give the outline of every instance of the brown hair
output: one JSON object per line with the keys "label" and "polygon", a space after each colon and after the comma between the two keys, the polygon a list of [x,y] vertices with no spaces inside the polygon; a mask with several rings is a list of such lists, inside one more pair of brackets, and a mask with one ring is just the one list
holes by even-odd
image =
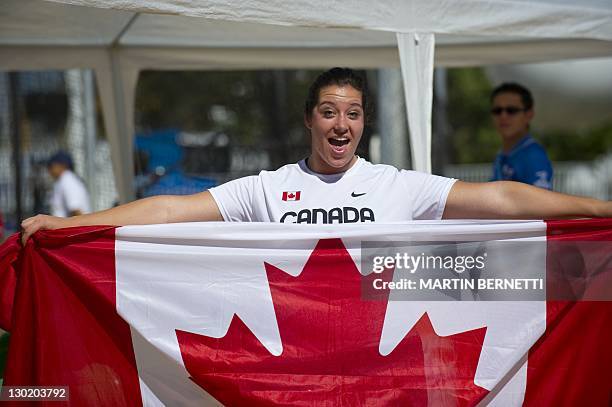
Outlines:
{"label": "brown hair", "polygon": [[334,67],[320,74],[310,85],[305,103],[304,114],[309,120],[312,116],[313,110],[318,103],[320,90],[325,87],[332,85],[343,86],[349,85],[360,92],[362,96],[362,107],[364,111],[365,119],[365,123],[369,122],[370,115],[371,111],[370,100],[367,83],[365,77],[357,73],[353,70],[349,68]]}

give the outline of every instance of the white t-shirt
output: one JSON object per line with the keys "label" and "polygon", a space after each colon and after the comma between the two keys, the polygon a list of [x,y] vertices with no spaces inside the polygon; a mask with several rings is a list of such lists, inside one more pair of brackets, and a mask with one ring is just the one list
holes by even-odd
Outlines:
{"label": "white t-shirt", "polygon": [[309,169],[303,160],[295,164],[286,165],[275,171],[261,171],[258,176],[249,176],[231,181],[211,189],[211,193],[216,202],[225,221],[304,223],[319,223],[393,222],[420,219],[441,219],[449,191],[456,180],[414,171],[401,170],[388,165],[375,165],[360,158],[349,170],[343,173],[328,175],[315,173]]}
{"label": "white t-shirt", "polygon": [[66,217],[70,216],[71,212],[78,210],[83,213],[87,213],[91,212],[89,197],[87,190],[81,179],[69,170],[64,170],[54,185],[51,200],[51,213],[53,216]]}

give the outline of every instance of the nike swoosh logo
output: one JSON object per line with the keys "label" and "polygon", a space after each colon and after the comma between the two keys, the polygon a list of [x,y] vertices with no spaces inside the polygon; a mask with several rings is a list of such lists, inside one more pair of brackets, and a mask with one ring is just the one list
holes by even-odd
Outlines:
{"label": "nike swoosh logo", "polygon": [[353,197],[357,197],[365,195],[367,193],[360,193],[358,194],[354,192],[352,192],[351,195]]}

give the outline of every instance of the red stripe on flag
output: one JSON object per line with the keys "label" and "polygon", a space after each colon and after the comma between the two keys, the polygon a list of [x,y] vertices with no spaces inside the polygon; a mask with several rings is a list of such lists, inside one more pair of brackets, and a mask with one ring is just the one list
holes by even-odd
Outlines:
{"label": "red stripe on flag", "polygon": [[21,249],[21,245],[19,241],[19,235],[15,234],[7,239],[0,247],[0,328],[10,332],[14,298],[17,281],[16,262]]}
{"label": "red stripe on flag", "polygon": [[[12,333],[5,385],[21,385],[70,386],[70,401],[75,405],[141,405],[139,384],[129,327],[116,313],[114,227],[90,227],[44,232],[37,234],[18,260],[19,243],[15,236],[0,248],[0,285],[1,304],[0,323],[11,324]],[[526,405],[609,405],[612,388],[612,307],[610,302],[555,302],[547,303],[547,332],[529,351]],[[483,332],[478,331],[439,339],[425,318],[404,340],[405,349],[421,352],[421,356],[407,365],[419,380],[411,382],[409,376],[403,383],[409,386],[410,393],[399,394],[396,383],[371,398],[380,402],[390,401],[392,397],[406,396],[414,404],[425,404],[437,400],[456,400],[470,404],[479,401],[484,391],[473,386],[472,378],[478,354],[460,347],[482,341]],[[312,278],[305,299],[312,300],[312,281],[328,283],[329,287],[320,292],[336,294],[351,289],[358,299],[357,285],[334,279],[347,276],[360,277],[350,258],[339,242],[324,241],[316,248],[321,253],[309,260],[308,269],[298,277],[292,277],[272,267],[267,267],[268,274],[278,276],[270,282],[276,309],[283,341],[302,334],[313,334],[310,329],[301,331],[288,324],[305,309],[294,300],[283,300],[281,289],[306,278]],[[592,261],[596,259],[607,262],[612,234],[612,220],[589,220],[585,221],[548,222],[548,274],[568,265],[564,261],[567,253],[559,249],[558,242],[592,242],[599,245],[576,245],[569,260],[584,259],[580,274],[587,276],[610,266]],[[203,355],[202,341],[210,341],[214,357],[220,357],[219,347],[233,345],[244,351],[247,339],[258,345],[246,328],[238,331],[244,335],[233,336],[231,326],[224,338],[205,338],[178,331],[186,366],[196,382],[205,387],[221,400],[234,401],[244,394],[214,386],[228,378],[217,368],[206,372],[213,364],[198,365]],[[365,305],[363,310],[350,307],[338,310],[356,315],[367,315],[370,323],[383,321],[384,303]],[[356,352],[342,364],[332,363],[328,366],[356,369],[357,375],[349,375],[360,380],[367,364],[357,363],[367,355],[355,346]],[[325,271],[323,261],[331,260],[348,266],[351,272],[339,275]],[[362,327],[338,326],[338,332],[345,334],[348,342],[361,338]],[[245,367],[238,377],[244,386],[254,386],[244,372],[262,372],[260,368]],[[355,393],[339,387],[339,399],[348,401]],[[471,362],[469,370],[452,372],[446,370],[465,365],[459,357]],[[287,391],[276,392],[277,401],[286,401],[291,394]],[[369,327],[369,338],[377,339],[380,327]],[[322,318],[314,318],[322,332],[329,328]],[[328,335],[319,335],[306,342],[310,347]],[[295,372],[282,372],[284,377],[297,376],[304,380],[305,376]],[[602,257],[581,249],[603,249]],[[445,383],[439,392],[430,383]],[[377,341],[367,343],[374,352],[377,348]],[[219,366],[226,366],[228,358],[220,358]],[[271,367],[277,359],[266,354]],[[248,358],[236,358],[237,363],[249,362]],[[390,356],[397,356],[402,349],[398,347]],[[287,293],[300,292],[296,286]],[[319,400],[326,401],[327,395],[322,395]],[[364,388],[355,385],[357,393]]]}
{"label": "red stripe on flag", "polygon": [[131,406],[142,404],[138,376],[129,327],[116,313],[115,292],[115,232],[113,227],[87,227],[39,232],[25,247],[15,290],[9,351],[4,386],[34,385],[45,386],[68,386],[71,405],[98,405]]}
{"label": "red stripe on flag", "polygon": [[[548,301],[547,306],[547,328],[545,333],[529,352],[528,376],[525,402],[527,406],[560,405],[608,406],[612,400],[612,321],[612,301]],[[571,255],[572,264],[576,265],[576,260],[586,255],[585,250],[595,247],[608,252],[602,259],[609,258],[610,246],[612,239],[612,219],[565,221],[547,221],[548,244],[547,267],[549,275],[560,267],[567,267],[570,259],[560,252],[563,247],[555,246],[558,242],[601,242],[601,245],[575,245]],[[601,271],[601,267],[610,267],[610,264],[596,265],[584,261],[585,268],[575,271],[585,277]],[[589,258],[595,257],[589,252]]]}

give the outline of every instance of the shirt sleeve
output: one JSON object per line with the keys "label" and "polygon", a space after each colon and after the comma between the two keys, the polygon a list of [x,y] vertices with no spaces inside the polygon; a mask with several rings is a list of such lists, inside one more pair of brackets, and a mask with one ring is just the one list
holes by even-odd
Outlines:
{"label": "shirt sleeve", "polygon": [[444,211],[448,195],[453,185],[458,180],[454,179],[415,171],[402,170],[402,175],[406,182],[408,190],[412,198],[412,219],[419,220],[437,220],[441,219]]}
{"label": "shirt sleeve", "polygon": [[260,181],[259,176],[249,176],[230,181],[209,190],[215,201],[225,221],[232,222],[250,222],[254,220],[253,201],[255,191]]}
{"label": "shirt sleeve", "polygon": [[528,154],[526,154],[524,162],[526,166],[524,177],[524,182],[535,186],[547,189],[552,189],[552,183],[553,169],[544,149],[538,146],[540,148],[534,148],[530,150]]}
{"label": "shirt sleeve", "polygon": [[63,194],[65,205],[69,216],[70,212],[79,211],[83,213],[88,213],[90,210],[89,198],[87,190],[81,181],[75,176],[70,176],[62,179]]}

